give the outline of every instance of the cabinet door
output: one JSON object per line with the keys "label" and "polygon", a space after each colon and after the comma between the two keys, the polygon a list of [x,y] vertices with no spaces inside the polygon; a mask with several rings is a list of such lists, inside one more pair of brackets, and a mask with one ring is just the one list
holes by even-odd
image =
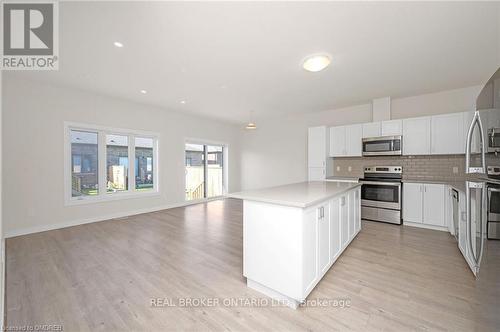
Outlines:
{"label": "cabinet door", "polygon": [[361,229],[361,206],[360,202],[361,190],[359,187],[355,192],[355,203],[354,201],[355,209],[355,234],[359,232]]}
{"label": "cabinet door", "polygon": [[337,258],[340,253],[341,249],[341,214],[340,197],[332,201],[330,205],[330,257],[333,262]]}
{"label": "cabinet door", "polygon": [[[463,112],[463,121],[464,125],[463,130],[464,140],[463,138],[464,152],[466,148],[465,144],[470,126],[474,115],[474,110],[469,112]],[[476,126],[476,130],[474,130],[472,139],[471,144],[471,153],[480,153],[480,140],[481,140],[479,131]],[[488,114],[481,112],[481,119],[483,126],[483,134],[486,141],[488,137],[487,133],[488,125]]]}
{"label": "cabinet door", "polygon": [[318,272],[319,271],[318,264],[318,212],[317,208],[312,208],[307,210],[306,211],[304,216],[303,239],[303,286],[304,294],[307,294],[313,287],[318,277],[319,277]]}
{"label": "cabinet door", "polygon": [[405,155],[426,155],[430,153],[431,129],[431,117],[419,117],[421,118],[404,119],[403,122],[403,141],[402,139],[403,153]]}
{"label": "cabinet door", "polygon": [[308,172],[308,180],[311,181],[324,181],[326,178],[326,168],[324,167],[309,167]]}
{"label": "cabinet door", "polygon": [[346,150],[346,129],[343,125],[339,127],[331,127],[330,130],[330,156],[333,157],[338,156],[342,156],[346,155],[347,151]]}
{"label": "cabinet door", "polygon": [[349,240],[353,238],[354,237],[355,227],[355,191],[350,191],[348,194],[348,224],[349,230],[348,234]]}
{"label": "cabinet door", "polygon": [[445,114],[431,117],[431,154],[458,154],[465,153],[464,136],[463,132],[464,128],[464,123],[463,125],[464,118],[462,113],[455,113],[451,114]]}
{"label": "cabinet door", "polygon": [[331,261],[330,254],[330,205],[327,203],[322,205],[318,209],[318,237],[319,267],[319,271],[320,275],[324,274],[327,270]]}
{"label": "cabinet door", "polygon": [[370,123],[365,123],[362,125],[362,129],[363,133],[362,132],[363,138],[366,138],[377,137],[381,136],[381,123],[379,122],[374,122]]}
{"label": "cabinet door", "polygon": [[327,137],[326,132],[327,128],[323,126],[319,127],[314,127],[308,128],[308,167],[326,167],[326,158],[327,150],[326,152]]}
{"label": "cabinet door", "polygon": [[343,247],[344,249],[348,242],[349,238],[349,230],[348,209],[348,199],[347,195],[345,195],[340,197],[340,210],[341,232],[341,237],[342,249]]}
{"label": "cabinet door", "polygon": [[362,156],[362,124],[357,124],[355,125],[345,126],[346,138],[346,156]]}
{"label": "cabinet door", "polygon": [[389,121],[383,121],[381,124],[381,136],[391,136],[402,135],[402,120],[391,120]]}
{"label": "cabinet door", "polygon": [[445,186],[441,184],[424,184],[424,212],[423,223],[425,224],[437,226],[445,226]]}
{"label": "cabinet door", "polygon": [[422,223],[423,217],[423,185],[418,183],[403,183],[403,217],[404,221],[412,222],[417,223]]}

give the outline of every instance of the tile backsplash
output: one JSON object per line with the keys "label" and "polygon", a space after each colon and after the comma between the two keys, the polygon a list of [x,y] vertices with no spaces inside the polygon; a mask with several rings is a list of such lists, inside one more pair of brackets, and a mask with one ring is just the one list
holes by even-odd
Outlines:
{"label": "tile backsplash", "polygon": [[372,157],[350,157],[334,158],[333,167],[333,172],[334,176],[347,176],[362,177],[365,166],[403,166],[403,179],[450,180],[459,180],[464,178],[465,155],[435,155],[433,156],[404,156]]}

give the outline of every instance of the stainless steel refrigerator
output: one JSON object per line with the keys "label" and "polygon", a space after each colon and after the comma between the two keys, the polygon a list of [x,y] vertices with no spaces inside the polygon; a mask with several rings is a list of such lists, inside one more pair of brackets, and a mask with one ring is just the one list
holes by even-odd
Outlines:
{"label": "stainless steel refrigerator", "polygon": [[500,223],[500,82],[500,67],[482,89],[476,101],[475,110],[470,114],[472,118],[466,138],[466,146],[465,169],[466,176],[465,211],[464,222],[459,224],[458,238],[459,248],[475,277],[475,281],[471,282],[471,296],[476,309],[475,313],[487,319],[500,316],[500,251],[500,240],[498,234]]}

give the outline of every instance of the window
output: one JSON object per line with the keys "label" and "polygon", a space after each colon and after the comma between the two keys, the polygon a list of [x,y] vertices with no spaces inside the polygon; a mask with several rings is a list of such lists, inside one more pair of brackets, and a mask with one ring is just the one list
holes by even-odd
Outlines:
{"label": "window", "polygon": [[98,195],[98,184],[98,136],[97,132],[89,132],[85,131],[71,130],[70,137],[72,166],[71,183],[71,196],[74,197]]}
{"label": "window", "polygon": [[135,186],[136,190],[142,191],[149,190],[153,189],[154,173],[153,160],[154,156],[153,147],[154,143],[153,139],[149,138],[136,137],[135,140]]}
{"label": "window", "polygon": [[158,193],[158,186],[156,181],[158,177],[157,156],[157,135],[152,133],[137,132],[125,130],[90,127],[86,125],[66,124],[65,129],[67,146],[65,154],[65,182],[67,203],[73,203],[111,199],[133,195],[142,195],[146,192]]}
{"label": "window", "polygon": [[107,174],[107,192],[114,192],[128,190],[128,136],[118,135],[106,135],[106,152]]}
{"label": "window", "polygon": [[224,167],[223,158],[225,149],[223,145],[212,145],[185,143],[185,166],[186,200],[193,200],[220,196],[224,194]]}

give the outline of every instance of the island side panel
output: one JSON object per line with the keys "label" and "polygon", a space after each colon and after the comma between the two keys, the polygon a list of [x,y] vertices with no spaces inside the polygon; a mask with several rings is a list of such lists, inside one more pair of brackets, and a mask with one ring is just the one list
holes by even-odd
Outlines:
{"label": "island side panel", "polygon": [[287,296],[296,299],[301,298],[301,285],[302,269],[301,265],[302,255],[301,241],[302,237],[302,220],[303,212],[301,208],[291,207],[245,200],[243,218],[243,273],[245,277]]}

